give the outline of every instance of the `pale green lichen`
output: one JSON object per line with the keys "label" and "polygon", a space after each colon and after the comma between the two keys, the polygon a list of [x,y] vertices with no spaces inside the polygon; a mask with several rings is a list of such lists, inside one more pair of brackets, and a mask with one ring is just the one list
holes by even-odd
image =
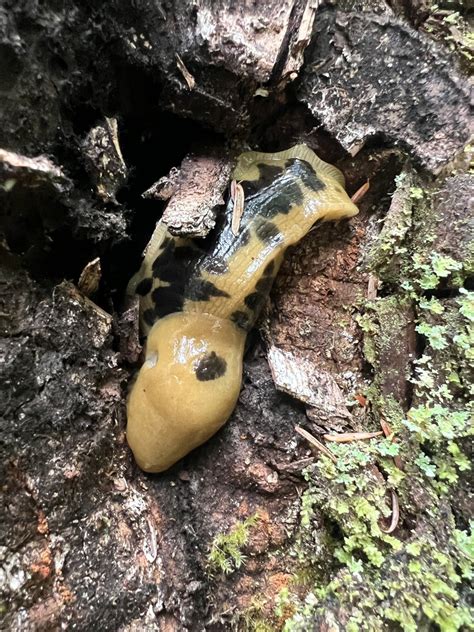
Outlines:
{"label": "pale green lichen", "polygon": [[[431,205],[431,194],[417,184],[415,176],[404,174],[398,181],[394,207],[369,258],[376,274],[385,281],[405,280],[396,294],[366,303],[358,320],[364,335],[364,354],[374,370],[373,382],[365,394],[371,404],[374,417],[381,415],[395,433],[397,444],[388,439],[330,446],[337,464],[323,456],[306,473],[308,487],[302,496],[300,528],[296,548],[298,559],[314,572],[312,585],[305,599],[298,599],[296,591],[287,590],[275,614],[284,613],[284,606],[290,604],[295,613],[285,621],[284,630],[293,632],[324,627],[342,631],[376,631],[400,628],[408,632],[427,630],[435,623],[442,632],[454,632],[473,625],[472,615],[466,604],[464,582],[472,577],[473,533],[456,526],[449,500],[470,463],[463,450],[472,433],[474,334],[474,294],[460,287],[457,297],[446,299],[426,295],[448,279],[451,288],[461,285],[471,264],[430,248],[435,241],[436,218],[425,219]],[[394,331],[403,331],[410,308],[424,353],[412,365],[413,404],[407,414],[387,390],[387,367],[383,357],[390,352]],[[391,515],[390,492],[395,491],[400,503],[402,521],[409,520],[398,533],[385,534]],[[325,523],[329,535],[321,540],[314,525]],[[394,464],[393,456],[403,459],[403,471]]]}
{"label": "pale green lichen", "polygon": [[[466,605],[459,603],[458,585],[461,579],[458,568],[462,565],[469,565],[468,555],[464,551],[471,536],[463,532],[453,537],[450,546],[440,540],[434,531],[426,532],[421,536],[415,536],[412,541],[405,543],[378,567],[364,565],[359,559],[354,564],[343,566],[332,581],[326,586],[314,589],[300,605],[298,613],[288,620],[284,629],[292,632],[312,629],[310,621],[329,621],[333,619],[337,622],[339,630],[362,630],[372,632],[393,629],[393,623],[398,623],[402,629],[411,632],[427,628],[422,624],[423,620],[437,623],[443,632],[452,632],[471,622],[469,610]],[[327,612],[327,605],[335,602],[339,604],[339,614]],[[443,552],[437,551],[441,544]]]}
{"label": "pale green lichen", "polygon": [[391,206],[384,220],[384,224],[376,242],[367,254],[366,263],[369,268],[377,269],[379,278],[388,282],[394,282],[398,280],[400,275],[400,267],[407,250],[406,239],[412,229],[413,221],[413,209],[415,202],[409,192],[415,188],[415,175],[408,169],[396,177],[397,188],[394,193]]}
{"label": "pale green lichen", "polygon": [[432,4],[423,25],[423,29],[435,39],[443,42],[451,51],[457,55],[467,71],[472,73],[474,66],[474,35],[468,19],[468,14],[463,15],[463,9],[468,9],[468,3],[457,0],[453,0],[450,2],[438,2]]}

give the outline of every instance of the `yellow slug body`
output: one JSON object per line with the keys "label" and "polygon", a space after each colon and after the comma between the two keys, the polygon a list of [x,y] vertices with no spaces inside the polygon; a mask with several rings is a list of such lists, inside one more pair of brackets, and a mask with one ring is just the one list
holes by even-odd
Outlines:
{"label": "yellow slug body", "polygon": [[286,151],[270,154],[246,151],[239,158],[233,176],[244,188],[245,202],[237,236],[232,220],[232,203],[228,206],[222,227],[218,230],[210,247],[204,252],[191,240],[170,235],[160,222],[146,250],[141,269],[130,282],[128,292],[140,294],[140,318],[142,331],[148,335],[145,361],[130,394],[127,410],[127,440],[140,467],[149,472],[162,472],[211,436],[226,422],[234,407],[240,390],[245,339],[267,297],[287,247],[299,241],[318,220],[332,220],[355,215],[358,210],[344,191],[344,180],[340,171],[322,161],[306,145],[298,145]]}
{"label": "yellow slug body", "polygon": [[240,390],[245,333],[229,321],[205,314],[180,312],[166,316],[153,327],[147,340],[146,359],[129,397],[127,439],[134,452],[139,466],[146,471],[161,471],[168,468],[191,450],[204,442],[217,431],[230,415],[237,401]]}

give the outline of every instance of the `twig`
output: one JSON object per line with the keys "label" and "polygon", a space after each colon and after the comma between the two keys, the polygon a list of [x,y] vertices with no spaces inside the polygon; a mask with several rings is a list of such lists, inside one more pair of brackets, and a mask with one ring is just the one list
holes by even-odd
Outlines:
{"label": "twig", "polygon": [[[399,520],[399,504],[398,497],[395,491],[391,489],[392,501],[392,517],[390,525],[387,530],[381,527],[381,530],[385,533],[390,534],[397,528]],[[384,434],[386,438],[392,438],[392,442],[396,442],[394,436],[394,434],[389,424],[382,418],[380,418],[380,424],[382,428]],[[398,469],[402,469],[402,461],[398,455],[393,457],[393,461],[395,465]]]}
{"label": "twig", "polygon": [[182,59],[178,53],[176,53],[176,60],[177,66],[184,78],[187,84],[189,89],[192,90],[195,86],[195,79],[191,73],[187,69]]}
{"label": "twig", "polygon": [[370,181],[369,178],[365,184],[364,184],[352,195],[351,200],[354,204],[357,204],[365,195],[368,191],[370,187]]}
{"label": "twig", "polygon": [[303,437],[321,452],[327,456],[335,463],[337,463],[337,459],[334,454],[319,441],[312,435],[301,427],[299,426],[295,426],[295,431]]}
{"label": "twig", "polygon": [[275,463],[276,468],[280,471],[301,471],[305,467],[313,462],[315,457],[314,456],[308,457],[287,463]]}
{"label": "twig", "polygon": [[350,433],[328,434],[324,434],[323,437],[326,440],[334,442],[343,443],[361,440],[366,440],[374,438],[383,435],[383,431],[379,431],[375,432],[360,432]]}

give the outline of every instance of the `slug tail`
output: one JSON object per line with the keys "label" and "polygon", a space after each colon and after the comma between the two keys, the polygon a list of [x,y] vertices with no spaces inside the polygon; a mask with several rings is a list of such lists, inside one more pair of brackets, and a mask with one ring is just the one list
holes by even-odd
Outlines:
{"label": "slug tail", "polygon": [[286,248],[303,238],[317,221],[335,220],[354,215],[358,212],[357,207],[352,203],[343,187],[344,178],[340,171],[321,160],[306,146],[298,145],[286,151],[270,154],[255,152],[247,152],[240,155],[233,179],[239,180],[244,192],[244,207],[237,235],[232,227],[233,201],[228,204],[225,223],[201,268],[195,270],[195,278],[190,280],[190,286],[209,288],[206,296],[194,291],[185,304],[186,311],[207,312],[222,318],[229,318],[248,331],[253,326],[269,293]]}
{"label": "slug tail", "polygon": [[272,165],[284,164],[287,160],[296,159],[304,160],[309,163],[317,174],[323,177],[334,181],[343,187],[345,186],[345,180],[344,176],[340,170],[334,166],[320,159],[310,148],[303,144],[298,144],[282,152],[268,153],[251,151],[242,153],[239,157],[233,176],[236,181],[247,180],[253,181],[259,179],[259,171],[257,165],[261,163]]}
{"label": "slug tail", "polygon": [[359,212],[344,190],[344,177],[339,170],[318,158],[311,149],[301,144],[277,153],[246,152],[240,155],[233,178],[239,180],[243,191],[243,210],[236,229],[234,201],[230,198],[220,229],[215,232],[213,241],[204,254],[192,240],[170,236],[163,223],[159,223],[147,248],[141,269],[129,284],[129,293],[137,292],[141,295],[140,308],[142,329],[146,334],[157,320],[171,313],[188,312],[207,314],[234,321],[241,329],[248,331],[252,328],[268,296],[286,250],[305,236],[317,221],[336,220],[354,215]]}

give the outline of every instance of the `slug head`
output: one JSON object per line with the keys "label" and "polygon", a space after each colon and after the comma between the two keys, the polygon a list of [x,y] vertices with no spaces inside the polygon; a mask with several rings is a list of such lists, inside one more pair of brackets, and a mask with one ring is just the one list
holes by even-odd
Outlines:
{"label": "slug head", "polygon": [[131,390],[127,406],[127,440],[141,469],[150,472],[160,472],[166,470],[189,452],[209,439],[227,420],[234,408],[240,391],[245,334],[234,323],[207,314],[191,313],[174,313],[158,321],[150,331],[146,347],[146,359]]}

